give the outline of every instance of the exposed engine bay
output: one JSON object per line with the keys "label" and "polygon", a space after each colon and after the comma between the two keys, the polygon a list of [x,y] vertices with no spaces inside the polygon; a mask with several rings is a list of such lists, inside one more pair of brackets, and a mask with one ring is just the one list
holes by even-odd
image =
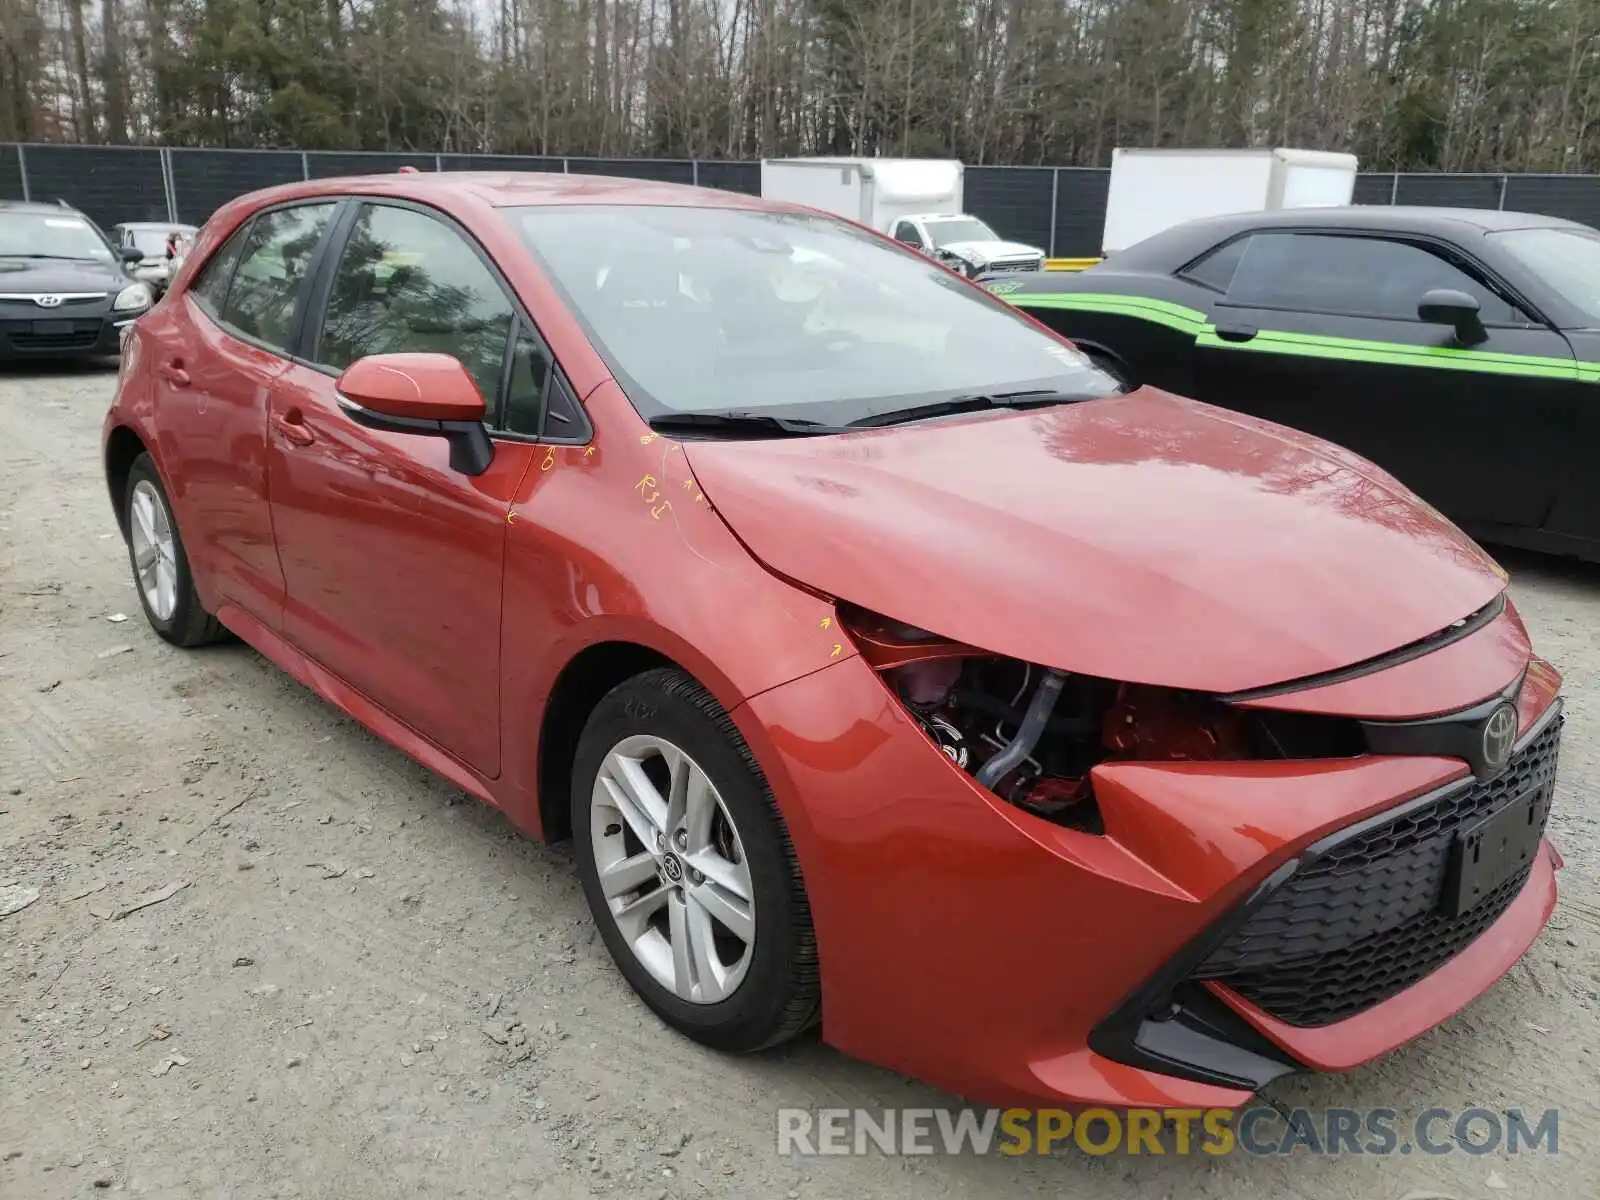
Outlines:
{"label": "exposed engine bay", "polygon": [[958,766],[1003,799],[1039,817],[1090,832],[1103,832],[1090,777],[1093,766],[1108,761],[1172,762],[1341,757],[1364,752],[1365,741],[1355,721],[1235,708],[1206,695],[1064,672],[990,654],[856,609],[841,609],[841,618],[863,653],[934,744]]}

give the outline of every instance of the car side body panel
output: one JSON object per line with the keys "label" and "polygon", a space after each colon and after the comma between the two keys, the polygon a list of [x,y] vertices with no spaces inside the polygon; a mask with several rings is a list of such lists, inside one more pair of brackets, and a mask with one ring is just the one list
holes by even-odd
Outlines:
{"label": "car side body panel", "polygon": [[730,711],[762,692],[857,653],[836,625],[833,602],[759,569],[716,511],[690,468],[682,443],[652,433],[613,382],[598,389],[586,402],[597,432],[588,446],[542,446],[510,509],[504,611],[505,789],[518,823],[537,828],[538,719],[562,670],[587,647],[619,641],[648,648],[688,670]]}

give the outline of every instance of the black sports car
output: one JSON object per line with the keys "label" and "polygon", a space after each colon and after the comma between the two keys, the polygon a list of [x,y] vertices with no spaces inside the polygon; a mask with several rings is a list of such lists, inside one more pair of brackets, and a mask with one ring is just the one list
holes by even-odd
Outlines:
{"label": "black sports car", "polygon": [[1600,232],[1578,223],[1522,213],[1398,207],[1349,207],[1282,211],[1203,219],[1162,232],[1083,272],[997,277],[984,286],[1060,332],[1130,383],[1148,384],[1287,425],[1343,444],[1389,471],[1480,539],[1600,560],[1600,332]]}

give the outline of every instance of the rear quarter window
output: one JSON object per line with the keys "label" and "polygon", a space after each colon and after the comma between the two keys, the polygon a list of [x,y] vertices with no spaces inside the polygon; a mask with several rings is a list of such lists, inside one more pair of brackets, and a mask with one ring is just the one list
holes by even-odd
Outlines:
{"label": "rear quarter window", "polygon": [[1209,251],[1179,272],[1179,276],[1221,294],[1227,292],[1250,239],[1246,237],[1239,237]]}
{"label": "rear quarter window", "polygon": [[214,319],[219,319],[226,299],[228,287],[248,228],[248,222],[228,239],[203,268],[199,276],[189,289],[189,293],[202,308]]}

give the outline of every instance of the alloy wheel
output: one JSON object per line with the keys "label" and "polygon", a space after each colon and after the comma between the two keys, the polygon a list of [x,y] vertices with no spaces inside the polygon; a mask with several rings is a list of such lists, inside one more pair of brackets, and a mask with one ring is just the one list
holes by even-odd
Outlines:
{"label": "alloy wheel", "polygon": [[731,997],[746,977],[755,943],[754,890],[743,843],[726,805],[705,771],[680,747],[653,735],[630,735],[607,752],[595,781],[590,813],[590,845],[609,915],[634,955],[656,981],[683,1001],[711,1005]]}
{"label": "alloy wheel", "polygon": [[147,607],[158,621],[170,620],[177,606],[177,568],[175,542],[172,522],[163,499],[149,480],[139,480],[132,492],[129,524],[137,581]]}

